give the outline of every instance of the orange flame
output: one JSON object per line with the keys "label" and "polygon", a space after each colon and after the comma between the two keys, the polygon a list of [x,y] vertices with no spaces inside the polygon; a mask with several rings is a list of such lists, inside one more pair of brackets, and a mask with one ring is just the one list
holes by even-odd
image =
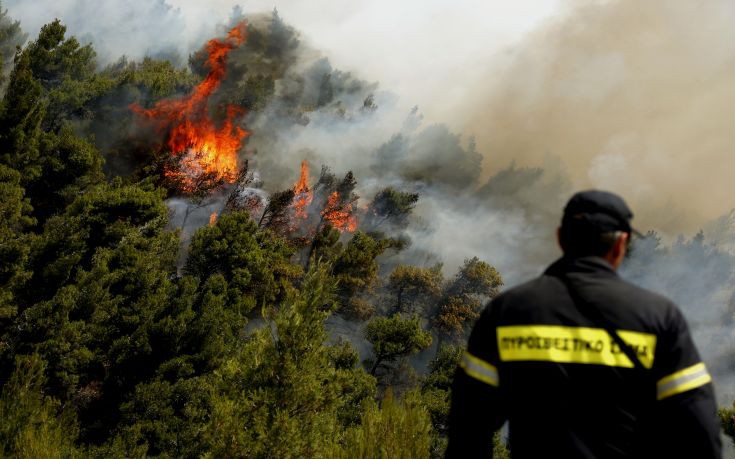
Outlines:
{"label": "orange flame", "polygon": [[216,212],[212,212],[209,218],[209,225],[210,227],[214,226],[216,222],[218,217],[218,213],[215,211]]}
{"label": "orange flame", "polygon": [[309,172],[309,166],[307,161],[303,160],[301,164],[301,171],[299,180],[294,186],[294,195],[293,206],[295,209],[295,216],[302,219],[307,219],[307,214],[306,210],[313,199],[313,192],[308,188]]}
{"label": "orange flame", "polygon": [[130,108],[136,113],[156,122],[161,130],[169,129],[166,143],[173,155],[181,158],[179,169],[163,171],[166,176],[182,179],[183,191],[190,192],[195,191],[197,178],[205,174],[210,175],[216,180],[222,180],[231,183],[236,180],[238,171],[237,154],[243,139],[250,134],[235,124],[235,119],[245,114],[241,107],[227,106],[225,120],[219,128],[210,117],[208,107],[208,100],[220,85],[225,76],[227,55],[234,49],[244,43],[247,37],[247,22],[243,21],[230,30],[225,40],[213,39],[207,43],[206,50],[208,54],[207,65],[210,70],[205,79],[196,87],[190,95],[181,99],[172,99],[159,101],[150,109],[145,109],[134,103]]}
{"label": "orange flame", "polygon": [[338,192],[334,191],[329,197],[326,205],[321,214],[324,220],[329,222],[332,226],[342,232],[354,232],[357,228],[357,219],[352,214],[353,203],[347,203],[341,206],[339,202],[340,197]]}

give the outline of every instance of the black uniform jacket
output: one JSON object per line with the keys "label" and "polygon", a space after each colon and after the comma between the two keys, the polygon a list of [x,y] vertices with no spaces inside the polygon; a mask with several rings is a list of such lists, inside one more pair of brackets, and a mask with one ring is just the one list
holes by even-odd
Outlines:
{"label": "black uniform jacket", "polygon": [[[510,449],[513,458],[615,458],[622,457],[679,458],[719,458],[721,450],[715,400],[710,376],[700,359],[682,314],[670,300],[623,281],[605,260],[595,257],[558,260],[539,278],[500,294],[484,310],[473,331],[454,381],[449,421],[448,458],[492,457],[492,433],[508,420]],[[572,300],[564,277],[587,306],[597,308],[639,358],[640,365],[636,368],[599,321],[590,319]]]}

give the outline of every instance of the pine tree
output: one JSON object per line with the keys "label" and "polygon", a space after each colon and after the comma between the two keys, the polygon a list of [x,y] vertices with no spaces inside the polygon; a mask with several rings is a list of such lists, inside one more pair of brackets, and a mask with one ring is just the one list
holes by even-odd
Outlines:
{"label": "pine tree", "polygon": [[373,393],[372,385],[354,369],[355,358],[337,358],[325,343],[327,336],[323,322],[335,308],[333,293],[337,283],[329,277],[329,266],[315,264],[304,278],[300,293],[291,295],[277,310],[267,326],[259,329],[249,336],[242,347],[219,374],[220,397],[216,403],[209,432],[213,442],[212,456],[282,457],[318,457],[329,451],[339,438],[341,430],[339,413],[344,409],[359,404]]}
{"label": "pine tree", "polygon": [[405,319],[397,315],[389,317],[377,317],[368,324],[365,330],[366,337],[373,347],[374,358],[372,362],[370,373],[374,375],[381,369],[401,358],[427,348],[432,342],[431,334],[422,329],[418,318]]}
{"label": "pine tree", "polygon": [[245,211],[239,211],[226,214],[220,217],[214,226],[201,228],[193,237],[184,271],[203,282],[212,274],[221,274],[228,283],[228,293],[231,304],[236,305],[245,314],[257,306],[262,306],[283,300],[293,289],[293,281],[303,273],[298,266],[291,264],[290,258],[293,254],[293,249],[286,241],[274,236],[269,230],[261,230]]}

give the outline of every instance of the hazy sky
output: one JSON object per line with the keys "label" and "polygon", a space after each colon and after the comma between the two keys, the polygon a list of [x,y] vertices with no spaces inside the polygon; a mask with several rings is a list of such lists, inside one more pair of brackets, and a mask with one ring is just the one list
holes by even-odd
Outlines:
{"label": "hazy sky", "polygon": [[276,7],[283,18],[301,31],[307,40],[327,55],[337,68],[355,71],[365,79],[379,81],[382,87],[398,93],[403,103],[420,105],[423,111],[433,118],[440,119],[450,115],[459,100],[465,96],[465,88],[474,87],[477,76],[485,73],[478,70],[496,60],[498,54],[559,9],[561,0],[454,0],[369,0],[254,0],[243,2],[235,0],[212,0],[205,7],[200,0],[167,0],[172,4],[180,7],[187,20],[196,23],[198,17],[211,15],[210,9],[225,14],[234,4],[242,4],[245,11],[268,11]]}

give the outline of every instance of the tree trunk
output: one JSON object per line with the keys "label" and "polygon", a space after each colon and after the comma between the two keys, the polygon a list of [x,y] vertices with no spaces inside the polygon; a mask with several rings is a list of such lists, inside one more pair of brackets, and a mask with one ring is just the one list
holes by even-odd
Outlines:
{"label": "tree trunk", "polygon": [[187,205],[184,218],[182,222],[181,228],[183,233],[185,230],[185,225],[188,219],[191,212],[191,204],[187,203]]}
{"label": "tree trunk", "polygon": [[381,364],[383,360],[382,358],[377,358],[377,356],[375,362],[373,365],[370,371],[371,376],[375,376],[375,374],[379,365]]}

